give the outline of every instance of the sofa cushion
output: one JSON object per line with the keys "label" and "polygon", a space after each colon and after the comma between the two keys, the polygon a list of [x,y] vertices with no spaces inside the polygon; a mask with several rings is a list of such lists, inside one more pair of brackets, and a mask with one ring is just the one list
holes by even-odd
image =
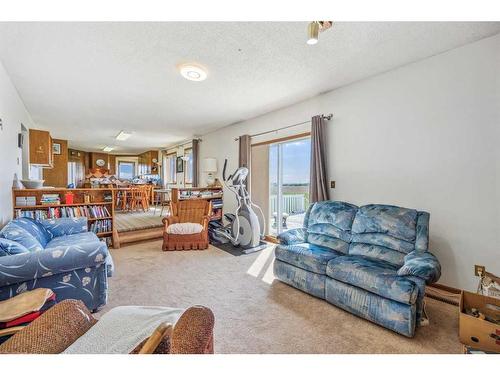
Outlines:
{"label": "sofa cushion", "polygon": [[348,253],[348,243],[350,240],[350,230],[357,210],[357,206],[345,202],[335,201],[323,201],[318,202],[311,206],[307,216],[307,241],[313,244],[329,248],[344,253]]}
{"label": "sofa cushion", "polygon": [[360,207],[353,222],[352,228],[351,243],[348,251],[350,255],[357,255],[388,262],[394,265],[401,266],[404,261],[404,256],[415,249],[415,245],[418,211],[411,209],[387,205],[372,204]]}
{"label": "sofa cushion", "polygon": [[350,255],[337,257],[329,261],[326,271],[327,276],[337,280],[360,288],[383,297],[399,302],[410,305],[415,303],[418,295],[418,289],[414,282],[404,277],[397,275],[397,268],[390,264],[385,262]]}
{"label": "sofa cushion", "polygon": [[38,251],[43,250],[43,247],[39,241],[32,235],[26,230],[11,221],[1,230],[0,234],[3,238],[20,243],[23,246],[30,251]]}
{"label": "sofa cushion", "polygon": [[38,240],[43,247],[45,247],[49,241],[53,238],[52,234],[40,223],[33,219],[29,218],[23,218],[18,218],[13,220],[12,222],[17,225],[29,232],[30,234]]}
{"label": "sofa cushion", "polygon": [[95,233],[91,232],[82,232],[82,233],[60,236],[53,239],[47,244],[46,249],[50,249],[56,247],[63,246],[78,245],[82,243],[99,242],[99,239]]}
{"label": "sofa cushion", "polygon": [[13,255],[15,255],[25,253],[29,253],[29,251],[26,247],[15,241],[9,240],[5,238],[0,238],[0,256]]}
{"label": "sofa cushion", "polygon": [[85,232],[88,230],[87,221],[87,217],[83,216],[79,217],[68,217],[48,219],[41,220],[40,223],[50,232],[53,237],[59,237],[59,236],[75,234]]}
{"label": "sofa cushion", "polygon": [[282,261],[300,268],[309,271],[324,275],[326,272],[326,266],[330,260],[343,254],[329,248],[307,243],[301,243],[303,244],[289,245],[288,246],[280,245],[276,246],[275,251],[275,257]]}
{"label": "sofa cushion", "polygon": [[377,233],[386,234],[398,239],[409,242],[414,243],[416,236],[417,211],[412,209],[388,205],[372,204],[360,207],[353,222],[352,228],[352,232],[357,234],[368,233]]}

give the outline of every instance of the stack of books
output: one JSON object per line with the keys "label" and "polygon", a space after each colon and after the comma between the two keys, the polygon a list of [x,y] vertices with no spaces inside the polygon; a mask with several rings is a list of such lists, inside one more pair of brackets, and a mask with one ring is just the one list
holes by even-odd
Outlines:
{"label": "stack of books", "polygon": [[212,208],[222,208],[223,206],[223,200],[218,198],[219,199],[213,199],[212,202]]}
{"label": "stack of books", "polygon": [[16,199],[16,206],[32,206],[36,205],[36,197],[34,196],[17,196]]}
{"label": "stack of books", "polygon": [[41,200],[41,204],[44,205],[58,205],[61,203],[59,194],[43,194]]}

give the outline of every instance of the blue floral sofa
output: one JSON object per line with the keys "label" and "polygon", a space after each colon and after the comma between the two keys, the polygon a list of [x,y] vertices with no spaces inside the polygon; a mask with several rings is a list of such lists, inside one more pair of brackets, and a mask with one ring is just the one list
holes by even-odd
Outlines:
{"label": "blue floral sofa", "polygon": [[4,300],[26,291],[41,287],[52,289],[56,294],[57,300],[72,299],[82,300],[91,311],[95,311],[107,303],[107,277],[112,275],[113,267],[112,259],[106,244],[98,239],[97,235],[87,231],[87,218],[73,218],[49,219],[38,222],[28,218],[15,219],[8,223],[0,232],[0,300]]}
{"label": "blue floral sofa", "polygon": [[413,336],[422,316],[425,285],[437,281],[441,274],[440,262],[428,251],[429,213],[395,206],[374,204],[359,207],[349,203],[337,201],[324,201],[311,205],[305,215],[303,228],[290,230],[278,236],[280,243],[275,250],[274,274],[279,280],[359,316],[409,337]]}

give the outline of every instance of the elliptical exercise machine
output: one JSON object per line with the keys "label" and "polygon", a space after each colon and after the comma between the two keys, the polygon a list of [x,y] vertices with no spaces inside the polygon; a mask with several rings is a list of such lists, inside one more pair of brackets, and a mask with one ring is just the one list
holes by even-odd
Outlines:
{"label": "elliptical exercise machine", "polygon": [[[236,198],[238,206],[234,214],[225,214],[224,218],[230,223],[225,226],[216,222],[211,222],[209,228],[209,233],[211,241],[215,243],[226,243],[231,242],[232,245],[240,247],[245,254],[261,250],[267,246],[261,239],[264,237],[265,229],[265,219],[262,211],[260,207],[252,202],[245,183],[249,172],[247,167],[240,167],[232,174],[226,178],[227,159],[225,159],[223,170],[223,180],[224,186],[234,194]],[[260,219],[256,214],[252,207],[256,208],[260,214]]]}

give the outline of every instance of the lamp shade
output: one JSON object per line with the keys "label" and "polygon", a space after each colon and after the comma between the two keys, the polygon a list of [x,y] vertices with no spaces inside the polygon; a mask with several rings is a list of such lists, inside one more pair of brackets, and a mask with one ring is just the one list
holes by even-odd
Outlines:
{"label": "lamp shade", "polygon": [[203,171],[208,173],[212,173],[217,172],[217,159],[213,158],[205,158],[203,161]]}

